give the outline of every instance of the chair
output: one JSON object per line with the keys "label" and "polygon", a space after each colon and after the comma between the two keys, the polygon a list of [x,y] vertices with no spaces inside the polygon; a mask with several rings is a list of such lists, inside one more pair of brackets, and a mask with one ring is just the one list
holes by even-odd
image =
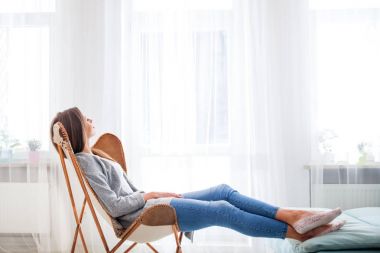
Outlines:
{"label": "chair", "polygon": [[[175,210],[169,205],[156,205],[146,209],[128,228],[124,229],[116,219],[109,215],[91,187],[83,173],[77,160],[73,152],[67,132],[61,122],[56,122],[53,127],[53,141],[57,146],[59,155],[69,194],[73,212],[76,223],[76,229],[74,235],[71,252],[75,252],[77,238],[79,234],[84,249],[86,253],[88,252],[81,224],[86,205],[89,208],[105,250],[108,253],[114,253],[127,240],[133,242],[125,252],[129,252],[139,243],[144,243],[154,252],[159,252],[149,243],[158,240],[173,233],[176,244],[176,253],[182,253],[181,244],[183,233],[179,231]],[[122,145],[117,136],[107,133],[102,135],[92,147],[92,153],[118,162],[127,174],[127,168]],[[66,166],[65,157],[72,163],[76,175],[84,194],[84,198],[80,213],[78,214],[71,186],[71,179]],[[111,225],[119,241],[110,249],[98,218],[98,213]]]}

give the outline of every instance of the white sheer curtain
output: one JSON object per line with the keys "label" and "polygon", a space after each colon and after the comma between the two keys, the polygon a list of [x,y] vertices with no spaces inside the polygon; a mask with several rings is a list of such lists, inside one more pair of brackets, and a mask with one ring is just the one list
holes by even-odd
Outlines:
{"label": "white sheer curtain", "polygon": [[[96,136],[91,140],[95,141],[103,132],[110,132],[121,136],[121,119],[122,115],[120,75],[121,64],[120,33],[120,9],[118,1],[87,1],[65,0],[56,2],[56,14],[52,34],[52,39],[54,47],[52,51],[52,90],[50,94],[50,119],[58,112],[73,106],[79,107],[82,112],[92,119],[95,125]],[[50,251],[66,252],[70,251],[75,229],[75,223],[61,167],[55,150],[51,148],[51,156],[55,169],[52,173],[51,194],[52,219],[51,224]],[[90,213],[87,207],[83,220],[83,230],[86,238],[87,246],[90,252],[103,252],[103,246]],[[84,198],[78,182],[74,182],[73,188],[77,203],[77,209],[79,213]],[[111,247],[117,242],[113,230],[100,218],[105,233]],[[78,244],[79,252],[84,250],[78,237]],[[126,249],[128,245],[122,248]]]}
{"label": "white sheer curtain", "polygon": [[380,141],[380,121],[377,116],[379,105],[378,95],[380,90],[379,85],[380,50],[378,45],[380,44],[380,1],[328,1],[312,0],[310,6],[313,40],[312,48],[314,53],[313,57],[316,92],[315,123],[313,127],[314,139],[313,160],[311,168],[312,190],[312,205],[328,207],[340,206],[345,209],[368,206],[380,206],[380,180]]}
{"label": "white sheer curtain", "polygon": [[[275,1],[161,1],[124,1],[123,6],[123,88],[124,117],[123,138],[126,143],[130,172],[136,182],[145,189],[183,192],[200,189],[220,183],[228,183],[243,193],[280,205],[308,206],[308,190],[307,171],[302,168],[309,160],[310,149],[309,120],[309,104],[310,88],[306,85],[308,72],[307,57],[308,50],[307,31],[307,4],[302,1],[287,1],[283,3]],[[197,249],[203,252],[212,249],[240,252],[257,247],[260,243],[231,231],[219,228],[211,228],[195,234],[195,244],[192,249],[206,245],[208,249]]]}
{"label": "white sheer curtain", "polygon": [[[0,189],[2,197],[0,208],[0,252],[66,252],[70,250],[75,227],[65,183],[56,152],[50,144],[49,133],[50,120],[58,112],[73,106],[77,106],[96,121],[98,135],[106,131],[120,135],[121,120],[120,71],[120,35],[114,31],[120,31],[120,15],[116,15],[118,7],[104,1],[18,1],[0,1],[0,128],[1,132],[0,141]],[[97,246],[93,241],[100,240],[95,233],[95,228],[87,224],[89,215],[85,215],[84,221],[91,251]],[[38,140],[41,145],[36,154],[27,143],[31,140]],[[77,194],[78,207],[84,197]],[[75,184],[76,192],[80,188]],[[107,12],[108,8],[112,8],[111,12]]]}
{"label": "white sheer curtain", "polygon": [[50,32],[51,18],[55,10],[55,4],[50,1],[0,1],[0,8],[0,193],[1,197],[0,212],[0,252],[27,252],[38,251],[36,243],[48,247],[49,241],[45,237],[50,233],[49,182],[49,170],[47,149],[49,144],[47,136],[48,127],[46,123],[49,118],[49,64]]}
{"label": "white sheer curtain", "polygon": [[[124,144],[130,176],[137,186],[145,191],[158,190],[181,192],[196,190],[226,182],[242,193],[282,206],[307,206],[309,202],[307,171],[302,168],[310,159],[310,89],[308,85],[308,31],[307,2],[299,0],[277,1],[273,0],[239,1],[151,1],[57,0],[47,18],[48,40],[49,46],[40,46],[48,55],[47,62],[40,72],[50,74],[37,80],[48,80],[49,95],[39,95],[49,101],[42,111],[48,116],[44,119],[25,102],[28,108],[22,115],[34,115],[45,126],[36,130],[47,150],[49,143],[47,131],[50,119],[59,111],[76,106],[94,120],[98,136],[104,132],[112,132],[121,137]],[[49,214],[37,214],[40,223],[49,227],[49,233],[39,231],[29,232],[40,247],[38,251],[69,251],[75,226],[65,184],[55,150],[50,146],[50,167],[44,180],[49,184],[48,199]],[[194,244],[184,241],[184,249],[193,252],[246,252],[254,250],[266,252],[262,242],[223,228],[211,228],[195,233]],[[91,252],[102,252],[102,245],[90,216],[86,213],[83,226]],[[166,252],[175,247],[171,237],[155,244],[159,250]],[[115,241],[112,230],[108,228],[106,234],[111,241]],[[149,252],[143,246],[136,251]],[[80,204],[82,197],[78,193],[77,198]],[[16,15],[4,14],[4,18]],[[17,250],[7,247],[10,252]]]}

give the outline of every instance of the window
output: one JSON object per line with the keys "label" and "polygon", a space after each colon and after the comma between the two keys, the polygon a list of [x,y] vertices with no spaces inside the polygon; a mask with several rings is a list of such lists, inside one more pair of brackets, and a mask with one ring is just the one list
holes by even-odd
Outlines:
{"label": "window", "polygon": [[309,2],[314,14],[315,36],[315,59],[316,79],[318,90],[318,129],[330,129],[336,133],[337,137],[332,148],[337,160],[358,162],[358,147],[362,142],[370,146],[375,156],[379,156],[380,138],[380,118],[378,114],[380,103],[378,97],[380,93],[380,77],[379,73],[380,65],[380,1],[375,0],[359,1],[325,1],[315,0]]}
{"label": "window", "polygon": [[196,113],[197,135],[196,139],[198,144],[204,144],[208,143],[215,144],[228,143],[229,135],[228,129],[229,125],[228,98],[227,71],[227,52],[226,41],[227,39],[225,31],[204,31],[200,32],[195,32],[193,35],[195,50],[194,58],[195,62],[194,64],[196,68],[195,74],[196,94],[197,106]]}
{"label": "window", "polygon": [[[54,1],[48,0],[40,1],[19,0],[15,1],[0,1],[0,8],[0,125],[0,146],[2,150],[10,149],[12,145],[18,142],[26,148],[28,140],[35,139],[41,141],[43,151],[48,149],[48,129],[49,121],[48,117],[49,103],[49,48],[50,30],[49,26],[51,18],[51,14],[55,9]],[[4,151],[2,156],[4,159]]]}
{"label": "window", "polygon": [[132,47],[134,58],[133,62],[136,69],[134,82],[141,82],[143,88],[139,92],[142,102],[144,114],[141,118],[144,131],[143,142],[146,146],[164,142],[171,147],[178,147],[178,141],[194,146],[203,144],[224,145],[229,144],[229,108],[228,85],[228,23],[231,13],[231,1],[196,1],[192,2],[180,1],[160,1],[159,6],[153,1],[133,1],[132,28],[133,32]]}

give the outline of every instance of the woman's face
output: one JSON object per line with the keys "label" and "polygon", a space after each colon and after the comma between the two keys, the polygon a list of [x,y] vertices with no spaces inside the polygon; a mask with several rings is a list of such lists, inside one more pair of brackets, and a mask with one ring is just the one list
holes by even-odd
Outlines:
{"label": "woman's face", "polygon": [[88,118],[84,115],[85,127],[85,132],[88,139],[91,137],[95,135],[95,126],[94,128],[92,119]]}

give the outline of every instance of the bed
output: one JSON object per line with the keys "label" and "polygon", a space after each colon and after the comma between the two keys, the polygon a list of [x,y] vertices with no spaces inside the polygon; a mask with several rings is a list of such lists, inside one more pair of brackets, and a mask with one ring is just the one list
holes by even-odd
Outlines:
{"label": "bed", "polygon": [[322,236],[313,238],[302,243],[298,241],[289,239],[284,240],[272,239],[267,241],[275,253],[346,253],[380,253],[380,207],[366,207],[364,208],[357,208],[344,211],[337,219],[346,220],[347,222],[341,230]]}

